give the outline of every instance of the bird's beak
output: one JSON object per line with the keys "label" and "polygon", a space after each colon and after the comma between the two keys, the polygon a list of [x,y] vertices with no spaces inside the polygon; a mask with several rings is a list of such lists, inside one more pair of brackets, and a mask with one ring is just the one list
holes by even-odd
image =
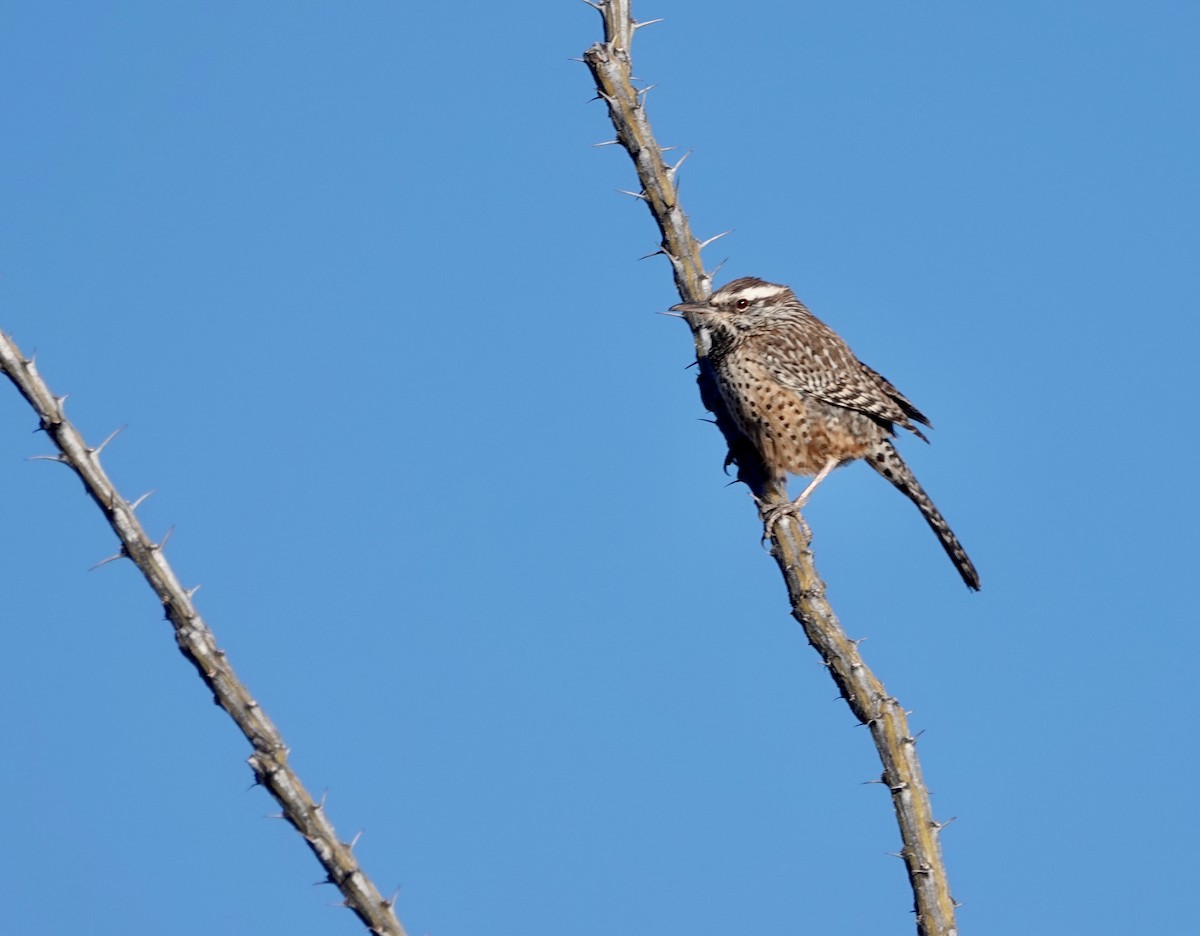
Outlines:
{"label": "bird's beak", "polygon": [[712,314],[712,308],[706,304],[700,303],[689,303],[685,302],[670,307],[669,312],[682,315],[689,314]]}

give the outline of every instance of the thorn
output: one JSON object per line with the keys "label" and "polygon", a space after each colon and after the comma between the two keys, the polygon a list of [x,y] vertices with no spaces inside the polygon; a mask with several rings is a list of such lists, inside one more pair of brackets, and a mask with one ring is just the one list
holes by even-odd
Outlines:
{"label": "thorn", "polygon": [[636,93],[639,98],[643,98],[652,89],[657,86],[655,84],[651,84],[644,88],[637,91]]}
{"label": "thorn", "polygon": [[692,153],[693,151],[689,150],[672,166],[668,170],[668,176],[672,179],[674,179],[676,173],[681,166]]}
{"label": "thorn", "polygon": [[106,559],[102,559],[88,570],[90,572],[94,572],[103,565],[107,565],[110,563],[114,563],[119,559],[125,559],[129,554],[125,552],[125,548],[123,545],[120,552],[114,553]]}
{"label": "thorn", "polygon": [[278,813],[268,814],[263,818],[281,820],[287,819],[283,812]]}
{"label": "thorn", "polygon": [[595,148],[603,147],[611,145],[620,145],[620,141],[615,139],[614,140],[604,141],[597,143],[591,145]]}
{"label": "thorn", "polygon": [[666,255],[666,251],[660,247],[660,248],[650,253],[644,255],[638,258],[639,261],[647,259],[659,255]]}
{"label": "thorn", "polygon": [[106,559],[102,559],[88,570],[89,572],[99,568],[103,565],[107,565],[110,563],[114,563],[119,559],[127,559],[130,555],[130,551],[126,550],[124,542],[122,542],[120,550]]}
{"label": "thorn", "polygon": [[346,847],[352,851],[363,834],[363,830],[359,830],[350,842],[346,843]]}
{"label": "thorn", "polygon": [[198,591],[202,588],[202,584],[198,584],[185,592],[186,596],[189,600],[193,598]]}
{"label": "thorn", "polygon": [[708,279],[710,284],[711,284],[712,279],[728,261],[728,258],[724,258],[708,275]]}
{"label": "thorn", "polygon": [[585,59],[578,57],[568,57],[567,61],[581,63],[586,64]]}
{"label": "thorn", "polygon": [[28,456],[27,461],[40,460],[47,460],[65,464],[69,463],[65,455],[59,454],[54,455],[42,455]]}
{"label": "thorn", "polygon": [[389,898],[383,899],[382,903],[384,907],[389,909],[395,905],[401,890],[402,885],[398,885],[397,887]]}
{"label": "thorn", "polygon": [[172,525],[168,530],[161,541],[156,544],[151,544],[151,550],[162,550],[165,546],[173,533],[175,527]]}
{"label": "thorn", "polygon": [[90,455],[98,456],[109,443],[127,427],[127,423],[119,427],[115,430],[96,447],[87,449]]}
{"label": "thorn", "polygon": [[638,193],[626,190],[622,190],[618,189],[617,192],[623,194],[625,194],[638,199],[645,200],[646,196],[644,192]]}
{"label": "thorn", "polygon": [[603,15],[604,8],[602,4],[594,1],[595,0],[581,0],[586,4],[599,12]]}
{"label": "thorn", "polygon": [[934,829],[939,832],[957,819],[957,817],[955,816],[947,820],[940,822],[934,820],[931,824]]}
{"label": "thorn", "polygon": [[704,241],[699,244],[699,249],[702,250],[708,245],[725,236],[733,232],[733,229],[729,229]]}
{"label": "thorn", "polygon": [[147,498],[156,492],[156,489],[150,489],[138,498],[130,505],[130,509],[135,511]]}
{"label": "thorn", "polygon": [[639,29],[644,27],[663,22],[665,18],[658,18],[650,20],[632,23],[632,29],[635,33]]}

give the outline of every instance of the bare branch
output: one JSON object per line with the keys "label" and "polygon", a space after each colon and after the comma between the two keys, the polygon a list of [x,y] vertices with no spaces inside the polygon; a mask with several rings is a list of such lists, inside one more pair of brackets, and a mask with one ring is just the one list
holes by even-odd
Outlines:
{"label": "bare branch", "polygon": [[196,589],[186,590],[180,584],[163,551],[171,531],[157,545],[147,537],[131,506],[119,493],[101,466],[99,452],[113,436],[94,449],[87,446],[78,430],[64,416],[60,398],[54,397],[30,360],[25,359],[12,340],[0,332],[0,369],[15,385],[41,419],[41,424],[61,454],[47,457],[68,464],[82,480],[90,497],[98,505],[121,542],[120,551],[92,568],[126,557],[134,562],[164,606],[182,653],[195,667],[221,707],[229,714],[255,750],[248,760],[258,783],[266,787],[283,808],[284,817],[298,830],[326,870],[329,880],[338,885],[348,906],[372,933],[406,936],[389,903],[360,868],[349,847],[341,843],[324,811],[318,807],[287,762],[288,749],[279,731],[238,678],[191,599]]}

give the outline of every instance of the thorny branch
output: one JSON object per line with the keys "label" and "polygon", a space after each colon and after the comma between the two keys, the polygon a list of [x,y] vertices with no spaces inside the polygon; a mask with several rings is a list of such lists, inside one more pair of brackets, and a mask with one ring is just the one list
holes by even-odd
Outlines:
{"label": "thorny branch", "polygon": [[[935,821],[904,709],[865,664],[855,643],[847,637],[826,597],[825,585],[814,568],[810,530],[801,518],[788,515],[769,529],[773,555],[784,578],[794,616],[828,668],[840,692],[859,722],[869,727],[883,765],[882,782],[890,791],[903,842],[902,852],[914,896],[918,936],[956,936],[955,910],[937,836],[942,824]],[[630,45],[639,25],[632,17],[629,0],[584,0],[599,11],[604,21],[604,40],[588,49],[583,57],[595,80],[598,96],[606,103],[618,142],[632,157],[642,189],[641,194],[662,234],[661,250],[671,261],[679,294],[685,302],[702,301],[711,292],[711,276],[704,271],[698,243],[680,206],[675,183],[675,168],[668,167],[650,128],[643,94],[633,87]],[[764,472],[759,456],[747,439],[739,433],[722,403],[701,345],[697,342],[698,380],[703,405],[712,412],[729,446],[729,460],[765,509],[786,499],[786,492]]]}
{"label": "thorny branch", "polygon": [[155,543],[145,533],[133,510],[144,497],[131,504],[121,496],[100,465],[99,454],[112,436],[98,447],[89,447],[64,412],[64,397],[55,397],[37,371],[34,361],[26,359],[9,337],[0,332],[0,371],[10,378],[40,418],[41,426],[59,450],[58,456],[47,456],[70,467],[82,479],[88,494],[104,514],[122,544],[116,558],[130,558],[161,601],[181,651],[254,748],[248,760],[257,782],[265,787],[282,807],[283,815],[303,837],[327,872],[327,879],[342,891],[345,905],[354,911],[371,932],[385,936],[406,936],[389,899],[385,899],[357,863],[350,845],[339,840],[321,802],[315,802],[287,762],[288,750],[279,731],[239,679],[191,600],[194,590],[184,590],[164,555],[165,540]]}

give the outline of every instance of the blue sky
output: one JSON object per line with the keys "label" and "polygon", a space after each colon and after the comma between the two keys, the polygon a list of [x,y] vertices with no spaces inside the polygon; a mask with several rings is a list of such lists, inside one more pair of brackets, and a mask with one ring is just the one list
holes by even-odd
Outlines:
{"label": "blue sky", "polygon": [[[30,352],[89,440],[127,423],[104,462],[127,497],[156,489],[139,514],[153,535],[175,527],[167,552],[234,664],[292,744],[292,760],[357,852],[412,934],[684,933],[907,932],[912,924],[894,823],[873,750],[795,625],[745,491],[726,486],[719,435],[701,420],[685,327],[653,313],[678,300],[654,233],[623,152],[590,146],[612,135],[578,55],[599,36],[599,17],[578,1],[519,11],[492,3],[45,3],[4,6],[0,63],[0,326]],[[699,237],[735,229],[705,253],[723,280],[748,274],[786,283],[934,420],[933,446],[903,439],[903,451],[979,565],[984,591],[969,595],[914,509],[861,464],[834,474],[806,510],[834,607],[888,687],[911,711],[937,812],[964,933],[1189,932],[1198,819],[1194,793],[1196,443],[1192,434],[1200,247],[1199,10],[1190,3],[825,4],[658,2],[634,10],[667,21],[639,33],[633,53],[661,142],[690,150],[681,194]],[[304,846],[251,781],[246,746],[180,656],[152,595],[127,563],[86,570],[114,550],[114,537],[64,468],[25,459],[49,448],[14,390],[0,390],[0,482],[7,495],[1,580],[7,649],[0,657],[0,796],[9,808],[0,931],[16,933],[360,933]]]}

